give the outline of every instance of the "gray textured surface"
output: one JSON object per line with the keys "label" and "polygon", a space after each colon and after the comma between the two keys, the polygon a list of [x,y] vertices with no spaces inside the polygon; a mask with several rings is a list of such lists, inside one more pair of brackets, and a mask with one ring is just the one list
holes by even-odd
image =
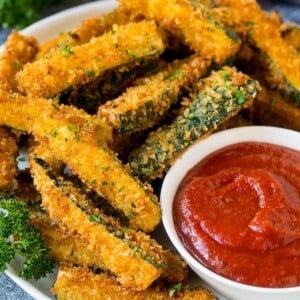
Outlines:
{"label": "gray textured surface", "polygon": [[[293,21],[300,23],[300,0],[278,1],[266,1],[261,1],[262,7],[268,10],[273,9],[280,11],[284,18]],[[11,280],[4,274],[0,274],[0,300],[31,300],[33,299],[24,292]],[[81,4],[91,2],[86,0],[64,0],[58,5],[48,7],[43,10],[43,16],[47,16],[67,8]],[[10,30],[0,28],[0,43],[2,43],[6,38]]]}

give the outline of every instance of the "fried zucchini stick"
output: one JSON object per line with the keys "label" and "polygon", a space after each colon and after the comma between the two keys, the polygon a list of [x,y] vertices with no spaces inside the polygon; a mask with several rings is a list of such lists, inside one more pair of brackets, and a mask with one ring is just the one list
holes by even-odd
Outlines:
{"label": "fried zucchini stick", "polygon": [[8,193],[14,189],[17,184],[16,177],[18,172],[17,163],[18,147],[15,139],[13,135],[6,127],[0,126],[0,192]]}
{"label": "fried zucchini stick", "polygon": [[154,22],[143,21],[138,23],[132,23],[121,26],[114,26],[112,31],[98,37],[94,38],[88,43],[82,45],[71,47],[68,45],[64,45],[40,59],[25,66],[17,75],[18,87],[20,91],[31,96],[45,97],[50,98],[74,86],[81,85],[92,81],[99,77],[106,70],[114,68],[118,66],[135,65],[140,63],[143,59],[157,56],[165,49],[160,35]]}
{"label": "fried zucchini stick", "polygon": [[47,163],[36,157],[31,159],[31,168],[34,178],[34,182],[42,196],[42,205],[49,214],[50,218],[58,220],[63,228],[72,235],[80,236],[95,257],[99,256],[106,268],[116,275],[117,279],[122,285],[138,290],[145,290],[153,281],[159,277],[166,263],[161,246],[144,233],[135,231],[118,225],[118,223],[110,217],[105,215],[99,210],[91,207],[84,195],[77,193],[75,188],[69,185],[62,178],[53,176],[53,173]]}
{"label": "fried zucchini stick", "polygon": [[132,12],[130,13],[121,6],[119,6],[111,12],[93,17],[85,19],[79,26],[70,31],[61,33],[60,35],[55,38],[50,40],[41,46],[36,58],[38,59],[42,57],[54,49],[61,46],[65,45],[74,46],[81,45],[90,41],[94,37],[96,37],[112,29],[114,24],[122,25],[127,23],[132,22],[137,20],[137,18]]}
{"label": "fried zucchini stick", "polygon": [[71,169],[73,173],[78,175],[85,184],[109,201],[116,209],[120,209],[128,217],[131,228],[140,229],[146,232],[152,231],[160,221],[160,207],[157,198],[154,194],[150,185],[143,184],[131,175],[130,171],[119,161],[113,153],[104,146],[99,146],[95,141],[93,123],[89,124],[83,119],[70,114],[70,108],[61,109],[47,114],[42,114],[37,120],[34,125],[33,132],[36,138],[40,138],[47,137],[49,145],[57,159],[61,160]]}
{"label": "fried zucchini stick", "polygon": [[59,226],[57,221],[49,218],[48,214],[44,212],[31,210],[30,215],[30,223],[37,227],[41,232],[44,239],[45,244],[51,249],[51,255],[59,264],[64,263],[68,263],[80,266],[94,266],[100,268],[104,271],[105,270],[105,266],[100,258],[94,255],[96,254],[88,248],[88,244],[84,242],[81,238],[67,233],[62,230]]}
{"label": "fried zucchini stick", "polygon": [[263,85],[261,90],[258,94],[253,105],[250,110],[253,119],[252,121],[256,124],[262,125],[277,126],[295,130],[300,131],[300,108],[297,107],[287,102],[284,98],[278,91],[270,89]]}
{"label": "fried zucchini stick", "polygon": [[[60,262],[66,262],[74,264],[99,268],[105,270],[106,268],[100,256],[96,257],[94,251],[89,251],[89,249],[80,237],[71,236],[58,227],[58,225],[45,214],[42,215],[37,212],[33,214],[34,219],[33,220],[34,224],[38,226],[44,235],[46,243],[52,250],[53,256],[55,258]],[[184,281],[187,276],[187,268],[186,264],[179,255],[172,251],[167,249],[163,249],[163,254],[166,261],[165,268],[163,268],[159,279],[162,279],[169,283],[176,283]],[[94,215],[95,216],[104,220],[108,218],[107,223],[111,222],[118,230],[122,231],[119,218],[115,214],[119,212],[103,210],[103,205],[100,205],[94,195],[88,192],[88,190],[81,188],[76,188],[73,186],[71,191],[69,191],[69,194],[83,195],[90,205],[85,210],[91,213],[95,208],[99,208]],[[30,163],[35,168],[35,162],[32,161],[32,158],[38,157],[50,165],[52,170],[55,175],[59,174],[57,170],[61,163],[53,157],[48,145],[44,142],[30,148]],[[113,216],[110,218],[106,217],[109,214]],[[71,190],[71,184],[69,183],[69,189]],[[128,225],[124,222],[123,227]],[[101,215],[98,214],[101,210]],[[127,229],[127,235],[129,232]]]}
{"label": "fried zucchini stick", "polygon": [[173,300],[177,299],[186,300],[216,300],[217,298],[210,292],[202,288],[198,288],[194,290],[183,289],[173,295],[167,287],[151,287],[144,291],[134,291],[130,289],[122,287],[116,280],[115,277],[102,273],[95,274],[92,270],[87,268],[62,265],[59,269],[58,275],[55,283],[51,291],[56,295],[58,300],[77,300],[81,299],[90,300],[117,300],[121,299],[126,300]]}
{"label": "fried zucchini stick", "polygon": [[158,0],[121,0],[121,3],[129,10],[135,11],[151,19],[156,20],[163,29],[171,33],[177,38],[184,41],[194,51],[204,58],[211,59],[217,63],[221,64],[234,55],[238,50],[240,45],[238,37],[232,32],[226,29],[216,20],[212,17],[208,9],[200,4],[195,7],[187,0],[167,0],[162,3]]}
{"label": "fried zucchini stick", "polygon": [[[68,263],[80,266],[87,266],[100,269],[109,273],[109,270],[107,269],[100,256],[96,256],[94,251],[89,248],[87,243],[83,241],[81,237],[71,235],[61,229],[57,221],[49,218],[49,216],[46,212],[32,210],[31,215],[30,222],[37,227],[38,227],[42,234],[46,245],[51,249],[51,255],[56,259],[58,263]],[[170,250],[165,250],[164,248],[163,253],[166,259],[166,268],[162,269],[162,273],[159,277],[169,283],[177,283],[186,280],[187,274],[187,267],[181,257]]]}
{"label": "fried zucchini stick", "polygon": [[[130,219],[130,225],[135,228],[148,232],[152,231],[160,221],[160,209],[157,198],[154,194],[150,185],[143,184],[131,175],[129,170],[125,168],[112,152],[103,146],[99,146],[100,142],[99,137],[104,139],[103,144],[111,137],[109,129],[101,120],[95,120],[90,116],[74,107],[56,106],[49,100],[39,99],[33,99],[16,94],[12,94],[15,98],[12,100],[9,95],[0,90],[0,124],[6,125],[33,133],[38,139],[43,139],[47,138],[49,145],[57,159],[62,161],[89,186],[99,194],[109,201],[114,207],[123,211],[126,216]],[[95,131],[101,132],[95,136]],[[5,112],[9,110],[9,115]],[[21,114],[23,118],[19,117]]]}
{"label": "fried zucchini stick", "polygon": [[7,41],[5,42],[3,51],[0,58],[0,88],[6,90],[16,90],[17,84],[15,78],[16,73],[22,68],[23,64],[27,63],[33,59],[38,50],[38,44],[35,38],[31,37],[27,37],[22,35],[16,31],[13,30],[11,34],[8,37]]}
{"label": "fried zucchini stick", "polygon": [[280,29],[280,24],[270,16],[263,11],[255,0],[218,0],[217,4],[220,8],[215,10],[214,16],[218,17],[225,24],[230,27],[246,39],[254,51],[254,61],[260,68],[264,69],[264,75],[265,79],[272,88],[278,89],[288,95],[287,99],[296,105],[300,107],[300,55],[293,46],[285,41],[282,37]]}
{"label": "fried zucchini stick", "polygon": [[207,72],[210,65],[209,61],[201,59],[200,57],[195,56],[181,62],[177,61],[171,64],[163,71],[144,79],[143,84],[128,88],[122,95],[115,99],[107,102],[98,108],[98,116],[106,121],[119,133],[125,133],[129,134],[149,128],[158,123],[163,117],[172,105],[176,103],[179,99],[184,90],[188,91],[196,80]]}
{"label": "fried zucchini stick", "polygon": [[247,76],[228,67],[225,67],[219,71],[214,72],[200,83],[199,91],[192,103],[190,107],[186,108],[182,114],[175,118],[171,124],[160,127],[157,131],[150,133],[145,142],[131,153],[129,157],[129,163],[133,173],[143,181],[150,181],[163,175],[165,171],[169,168],[176,158],[182,154],[185,149],[196,141],[207,136],[225,121],[234,116],[242,109],[250,106],[258,90],[258,83]]}

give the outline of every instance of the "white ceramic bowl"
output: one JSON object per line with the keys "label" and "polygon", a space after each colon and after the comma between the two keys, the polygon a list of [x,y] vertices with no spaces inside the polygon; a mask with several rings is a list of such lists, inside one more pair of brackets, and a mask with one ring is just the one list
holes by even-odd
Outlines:
{"label": "white ceramic bowl", "polygon": [[182,157],[175,162],[166,175],[162,186],[161,195],[162,215],[163,224],[168,235],[174,246],[184,259],[197,275],[211,287],[229,299],[240,300],[300,300],[300,287],[284,288],[265,288],[252,286],[238,283],[220,276],[208,269],[196,260],[185,248],[179,238],[174,227],[172,211],[173,201],[178,186],[188,171],[196,164],[210,153],[231,144],[248,141],[265,142],[273,144],[285,146],[293,149],[300,150],[300,132],[275,127],[255,126],[249,126],[247,127],[235,128],[216,133],[192,146],[184,153]]}

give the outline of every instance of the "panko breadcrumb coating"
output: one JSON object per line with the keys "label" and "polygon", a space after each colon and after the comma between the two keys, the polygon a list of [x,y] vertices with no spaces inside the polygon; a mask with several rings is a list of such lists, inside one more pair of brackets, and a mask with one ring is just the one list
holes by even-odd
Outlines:
{"label": "panko breadcrumb coating", "polygon": [[164,45],[154,21],[143,21],[138,23],[131,23],[124,25],[115,25],[111,31],[103,35],[94,38],[89,42],[85,44],[73,47],[66,44],[52,51],[44,57],[31,63],[26,65],[16,76],[18,83],[18,87],[21,92],[31,96],[50,98],[64,91],[73,86],[80,85],[90,82],[96,79],[106,70],[114,68],[121,65],[138,64],[142,60],[146,58],[158,56],[164,49]]}

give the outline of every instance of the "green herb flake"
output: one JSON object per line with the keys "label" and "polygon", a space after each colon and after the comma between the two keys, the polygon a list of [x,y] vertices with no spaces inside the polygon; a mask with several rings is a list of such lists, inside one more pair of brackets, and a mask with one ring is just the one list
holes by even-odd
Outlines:
{"label": "green herb flake", "polygon": [[253,26],[255,23],[252,21],[248,21],[244,24],[248,27],[249,26]]}
{"label": "green herb flake", "polygon": [[54,128],[51,132],[51,136],[55,138],[56,136],[57,138],[58,133]]}
{"label": "green herb flake", "polygon": [[21,65],[20,65],[19,61],[15,61],[14,64],[14,68],[17,72],[18,71],[21,69]]}
{"label": "green herb flake", "polygon": [[225,79],[225,81],[229,80],[229,75],[227,71],[226,70],[222,70],[221,73],[221,75],[224,81]]}
{"label": "green herb flake", "polygon": [[277,99],[272,99],[271,104],[272,106],[276,105],[277,101]]}
{"label": "green herb flake", "polygon": [[105,166],[107,167],[102,167],[102,170],[105,172],[109,170],[110,168],[110,166]]}
{"label": "green herb flake", "polygon": [[66,57],[70,56],[70,55],[74,54],[74,53],[69,45],[62,45],[60,48],[60,52],[61,56]]}
{"label": "green herb flake", "polygon": [[88,75],[86,76],[91,77],[95,76],[95,72],[92,70],[85,69],[84,71],[85,75]]}
{"label": "green herb flake", "polygon": [[92,214],[89,215],[89,219],[91,222],[100,223],[101,223],[101,219],[99,217]]}
{"label": "green herb flake", "polygon": [[237,104],[241,105],[245,103],[246,101],[243,91],[239,90],[238,89],[235,93],[235,97],[237,98]]}
{"label": "green herb flake", "polygon": [[96,178],[95,180],[94,178],[91,182],[92,185],[95,185],[97,182]]}
{"label": "green herb flake", "polygon": [[173,285],[172,285],[170,289],[169,294],[170,297],[174,297],[176,294],[177,293],[181,290],[182,286],[182,283],[177,283]]}
{"label": "green herb flake", "polygon": [[137,57],[133,52],[129,50],[125,50],[125,53],[131,58],[136,59]]}

